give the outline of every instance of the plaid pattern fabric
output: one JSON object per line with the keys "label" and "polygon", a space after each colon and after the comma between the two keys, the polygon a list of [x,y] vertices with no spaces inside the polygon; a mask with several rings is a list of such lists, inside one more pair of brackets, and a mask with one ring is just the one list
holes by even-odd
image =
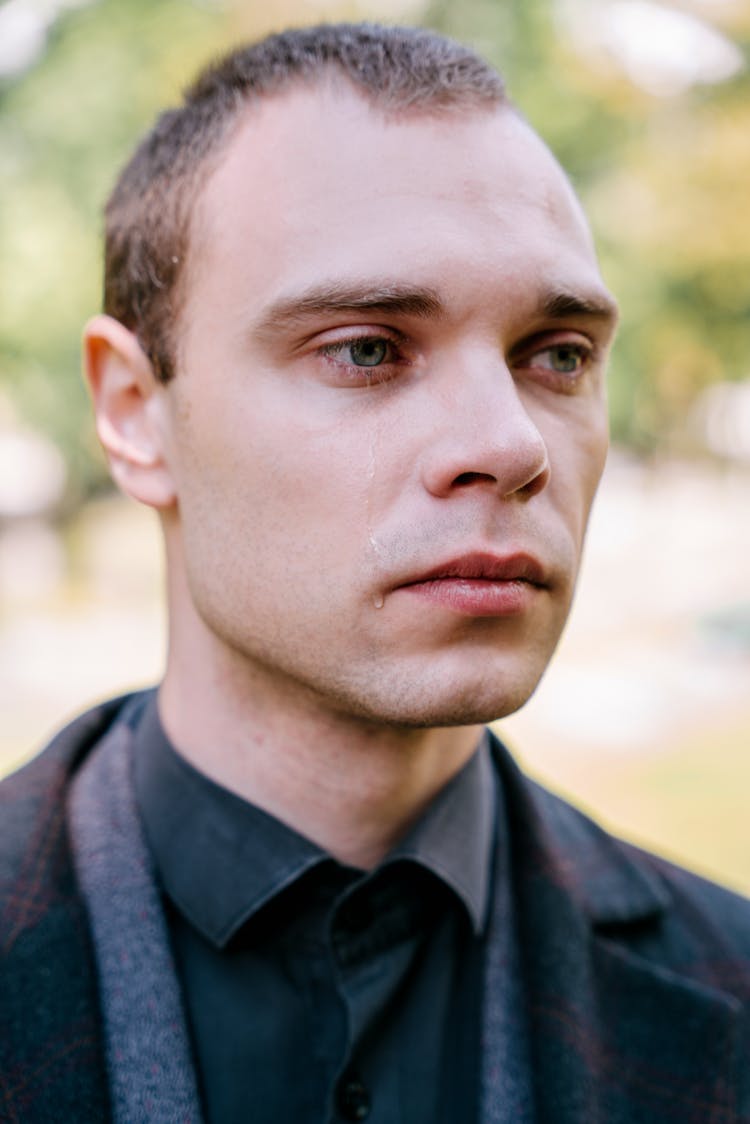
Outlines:
{"label": "plaid pattern fabric", "polygon": [[[750,1124],[750,903],[614,839],[576,811],[524,778],[498,743],[494,753],[503,781],[511,844],[512,887],[534,1091],[533,1120],[542,1124]],[[111,1119],[91,939],[72,868],[64,809],[70,777],[81,759],[118,720],[124,702],[116,700],[85,715],[57,737],[44,754],[0,786],[0,1121],[4,1124],[90,1124]],[[502,1024],[503,993],[495,986],[490,952],[485,1003],[483,1124],[501,1118],[502,1062],[496,1055],[496,1027]]]}

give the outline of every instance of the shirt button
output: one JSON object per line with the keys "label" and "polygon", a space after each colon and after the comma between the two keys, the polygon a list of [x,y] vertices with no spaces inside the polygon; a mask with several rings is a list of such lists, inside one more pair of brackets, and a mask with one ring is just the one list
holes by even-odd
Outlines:
{"label": "shirt button", "polygon": [[339,1111],[343,1119],[347,1121],[364,1121],[369,1114],[371,1105],[370,1096],[366,1087],[357,1077],[350,1076],[343,1079],[338,1086],[337,1095],[337,1102]]}

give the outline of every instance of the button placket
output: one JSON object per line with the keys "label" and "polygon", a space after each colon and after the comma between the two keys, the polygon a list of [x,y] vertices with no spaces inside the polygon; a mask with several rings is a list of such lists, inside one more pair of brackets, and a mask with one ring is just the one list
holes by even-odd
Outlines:
{"label": "button placket", "polygon": [[339,1081],[336,1098],[338,1111],[342,1119],[346,1121],[363,1121],[368,1117],[371,1107],[371,1098],[368,1089],[357,1075],[349,1073],[344,1075]]}

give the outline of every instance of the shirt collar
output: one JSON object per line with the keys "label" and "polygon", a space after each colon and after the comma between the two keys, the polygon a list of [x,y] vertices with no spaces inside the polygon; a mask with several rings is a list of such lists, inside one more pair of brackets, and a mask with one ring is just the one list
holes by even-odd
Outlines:
{"label": "shirt collar", "polygon": [[[270,900],[312,868],[331,860],[325,851],[281,821],[209,779],[176,751],[163,731],[154,695],[141,716],[135,739],[135,789],[146,833],[165,891],[184,916],[214,944],[222,948],[246,921]],[[466,909],[476,934],[483,932],[488,913],[497,800],[487,735],[472,758],[438,795],[402,841],[385,858],[381,867],[401,861],[412,861],[429,870],[454,892]]]}
{"label": "shirt collar", "polygon": [[488,737],[485,733],[471,759],[438,794],[412,829],[384,860],[384,865],[403,859],[410,859],[430,870],[458,895],[469,913],[475,933],[480,934],[485,927],[490,891],[490,879],[495,838],[495,822],[498,803]]}

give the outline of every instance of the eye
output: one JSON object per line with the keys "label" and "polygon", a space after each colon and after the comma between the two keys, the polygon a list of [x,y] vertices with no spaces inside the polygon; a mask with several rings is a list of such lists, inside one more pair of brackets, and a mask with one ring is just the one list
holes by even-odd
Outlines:
{"label": "eye", "polygon": [[568,376],[578,374],[586,365],[591,356],[591,348],[585,344],[572,342],[554,345],[539,351],[530,357],[528,366],[532,368],[542,368],[555,373]]}
{"label": "eye", "polygon": [[392,359],[393,345],[391,341],[383,337],[362,337],[351,340],[338,342],[327,346],[323,349],[323,353],[347,365],[364,368],[375,368]]}
{"label": "eye", "polygon": [[336,385],[351,387],[369,386],[390,382],[411,366],[413,355],[404,338],[380,333],[368,335],[363,334],[331,341],[316,349],[317,355],[325,359],[327,370],[326,379]]}

